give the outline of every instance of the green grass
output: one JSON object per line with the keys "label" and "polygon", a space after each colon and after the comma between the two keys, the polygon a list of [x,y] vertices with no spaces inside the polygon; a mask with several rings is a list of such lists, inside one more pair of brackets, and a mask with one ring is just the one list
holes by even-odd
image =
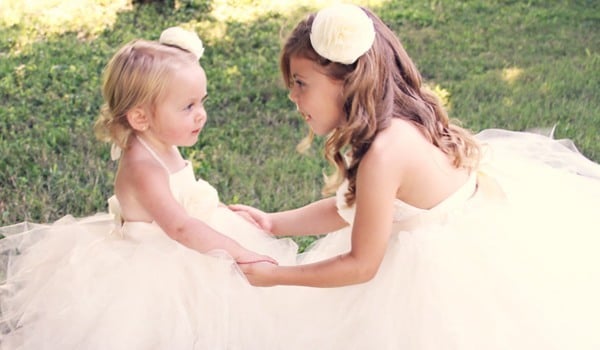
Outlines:
{"label": "green grass", "polygon": [[[111,195],[115,163],[109,160],[109,147],[94,140],[92,125],[101,103],[100,76],[104,65],[119,46],[136,37],[155,39],[167,26],[180,25],[197,30],[207,48],[201,61],[209,78],[209,120],[197,145],[183,152],[194,161],[196,174],[216,186],[224,203],[240,202],[258,206],[269,211],[295,207],[320,197],[323,170],[328,172],[318,142],[308,155],[297,154],[294,147],[307,131],[280,82],[277,58],[283,33],[313,7],[314,1],[224,1],[194,0],[166,2],[175,6],[157,5],[131,6],[127,1],[85,0],[42,0],[27,2],[35,8],[0,3],[0,226],[27,220],[49,222],[69,213],[79,217],[106,210],[105,200]],[[429,84],[447,93],[451,116],[473,131],[494,127],[522,130],[557,125],[556,138],[572,138],[586,156],[600,162],[600,35],[600,3],[591,0],[553,1],[470,0],[460,1],[396,1],[359,1],[370,6],[396,31]]]}

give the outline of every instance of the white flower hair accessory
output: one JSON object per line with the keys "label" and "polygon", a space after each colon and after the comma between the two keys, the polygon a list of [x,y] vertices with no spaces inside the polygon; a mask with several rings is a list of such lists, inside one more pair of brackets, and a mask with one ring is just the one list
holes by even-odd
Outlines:
{"label": "white flower hair accessory", "polygon": [[189,31],[184,29],[180,27],[171,27],[164,30],[161,34],[159,39],[159,43],[168,45],[175,46],[188,51],[192,53],[199,59],[201,58],[204,52],[203,44],[201,40],[195,32]]}
{"label": "white flower hair accessory", "polygon": [[310,38],[311,43],[316,52],[323,57],[335,62],[346,64],[351,64],[370,49],[375,39],[375,31],[373,22],[361,8],[355,5],[347,4],[336,4],[321,10],[317,13],[312,24]]}

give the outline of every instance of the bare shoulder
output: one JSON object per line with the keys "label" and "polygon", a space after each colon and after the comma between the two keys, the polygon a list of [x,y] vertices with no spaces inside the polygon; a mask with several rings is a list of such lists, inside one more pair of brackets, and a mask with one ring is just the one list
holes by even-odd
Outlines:
{"label": "bare shoulder", "polygon": [[120,162],[115,182],[116,192],[125,192],[129,193],[145,189],[156,185],[161,182],[168,183],[168,175],[162,167],[151,157],[141,152],[136,147],[132,147],[125,152]]}
{"label": "bare shoulder", "polygon": [[375,138],[369,150],[365,155],[362,161],[368,167],[384,166],[387,168],[395,168],[408,166],[413,162],[418,160],[420,155],[431,145],[420,131],[413,125],[406,121],[398,119],[393,119],[389,127],[381,131]]}
{"label": "bare shoulder", "polygon": [[120,162],[115,181],[115,191],[121,207],[122,214],[124,219],[132,221],[158,221],[159,217],[157,213],[163,212],[168,205],[173,202],[170,192],[168,175],[163,167],[153,159],[142,152],[138,152],[133,148],[128,150],[124,153]]}

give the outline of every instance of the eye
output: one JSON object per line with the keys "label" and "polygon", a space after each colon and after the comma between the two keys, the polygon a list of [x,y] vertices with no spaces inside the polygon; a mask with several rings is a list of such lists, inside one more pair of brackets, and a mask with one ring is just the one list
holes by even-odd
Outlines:
{"label": "eye", "polygon": [[293,81],[293,85],[297,86],[301,88],[305,86],[305,83],[302,81],[298,79],[294,79]]}
{"label": "eye", "polygon": [[185,110],[189,110],[193,109],[194,105],[194,103],[190,103],[183,109]]}

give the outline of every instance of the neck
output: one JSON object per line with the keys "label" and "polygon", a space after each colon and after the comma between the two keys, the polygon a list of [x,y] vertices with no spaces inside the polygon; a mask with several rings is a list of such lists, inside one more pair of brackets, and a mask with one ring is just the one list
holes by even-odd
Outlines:
{"label": "neck", "polygon": [[177,148],[172,145],[168,145],[161,142],[151,135],[147,133],[136,133],[135,135],[137,139],[145,146],[151,148],[155,153],[167,156],[171,154],[172,150]]}
{"label": "neck", "polygon": [[167,170],[167,172],[171,173],[171,169],[179,169],[182,159],[180,155],[175,146],[169,146],[166,150],[163,143],[161,148],[159,145],[158,149],[152,146],[161,143],[154,142],[153,144],[152,139],[146,138],[136,133],[136,139],[144,149],[145,148],[156,161],[161,164],[161,166]]}

